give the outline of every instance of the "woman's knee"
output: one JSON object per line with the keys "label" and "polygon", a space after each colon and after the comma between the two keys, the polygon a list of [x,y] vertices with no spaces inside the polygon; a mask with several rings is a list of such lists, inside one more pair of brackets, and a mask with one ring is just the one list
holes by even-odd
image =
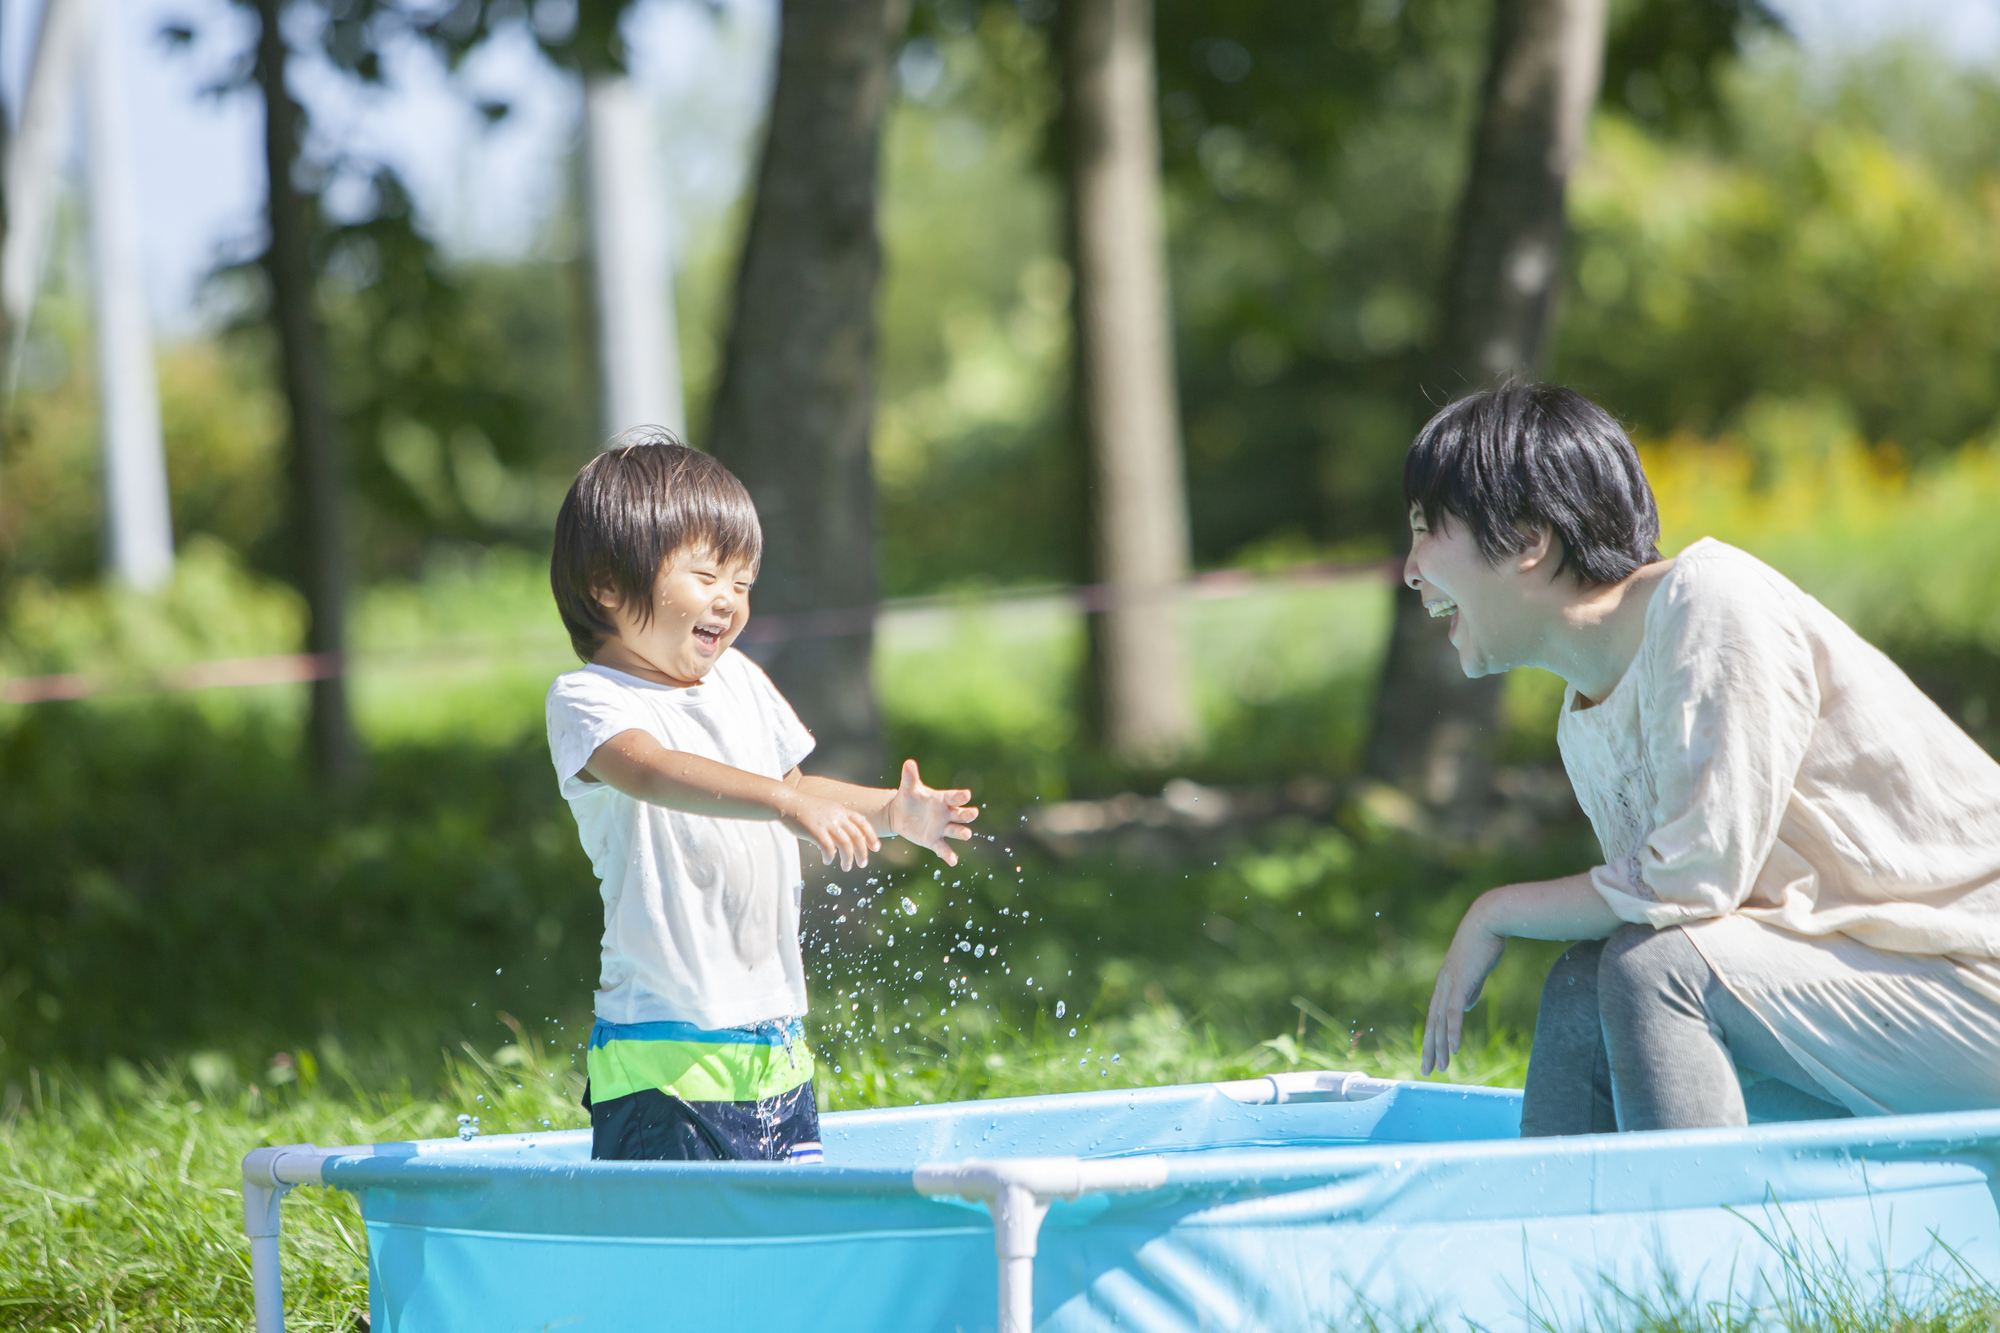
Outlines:
{"label": "woman's knee", "polygon": [[1702,996],[1711,972],[1680,926],[1657,928],[1642,924],[1625,924],[1604,941],[1597,974],[1600,1008],[1611,1023],[1662,1003],[1687,1012],[1701,1012]]}

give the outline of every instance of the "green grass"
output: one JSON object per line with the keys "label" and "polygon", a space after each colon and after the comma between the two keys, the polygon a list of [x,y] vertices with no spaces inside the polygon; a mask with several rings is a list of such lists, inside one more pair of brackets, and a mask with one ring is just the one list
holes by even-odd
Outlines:
{"label": "green grass", "polygon": [[[301,1050],[289,1068],[288,1083],[241,1082],[223,1066],[180,1060],[142,1075],[127,1065],[103,1081],[34,1074],[25,1096],[0,1122],[0,1328],[202,1330],[248,1327],[251,1302],[247,1245],[242,1236],[239,1160],[250,1148],[278,1142],[361,1143],[448,1135],[455,1128],[456,1106],[504,1108],[488,1119],[573,1125],[581,1114],[554,1084],[506,1078],[499,1067],[464,1059],[450,1063],[442,1095],[412,1095],[406,1086],[373,1091],[342,1076],[341,1062]],[[302,1189],[284,1205],[283,1267],[288,1329],[352,1331],[355,1311],[366,1309],[365,1237],[352,1199],[334,1190]]]}

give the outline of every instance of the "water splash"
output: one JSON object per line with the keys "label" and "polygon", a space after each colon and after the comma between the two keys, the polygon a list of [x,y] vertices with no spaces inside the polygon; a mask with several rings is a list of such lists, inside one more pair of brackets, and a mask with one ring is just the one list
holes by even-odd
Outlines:
{"label": "water splash", "polygon": [[903,897],[900,903],[901,907],[905,914],[910,915],[915,915],[918,909],[916,904],[909,897]]}

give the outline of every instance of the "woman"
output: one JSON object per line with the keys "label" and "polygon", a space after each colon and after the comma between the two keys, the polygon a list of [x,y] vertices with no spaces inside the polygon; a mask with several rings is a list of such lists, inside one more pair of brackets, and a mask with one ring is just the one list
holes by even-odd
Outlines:
{"label": "woman", "polygon": [[1633,446],[1608,414],[1568,389],[1535,385],[1473,395],[1438,412],[1412,444],[1404,475],[1413,540],[1404,580],[1442,617],[1468,677],[1539,665],[1567,681],[1557,738],[1574,789],[1600,840],[1606,862],[1582,875],[1492,889],[1467,911],[1441,968],[1425,1025],[1424,1071],[1447,1068],[1461,1040],[1461,1022],[1510,937],[1580,941],[1550,971],[1536,1028],[1523,1109],[1523,1136],[1745,1124],[1746,1100],[1825,1115],[1907,1113],[2000,1105],[2000,768],[1878,651],[1766,564],[1711,539],[1662,560],[1656,507]]}

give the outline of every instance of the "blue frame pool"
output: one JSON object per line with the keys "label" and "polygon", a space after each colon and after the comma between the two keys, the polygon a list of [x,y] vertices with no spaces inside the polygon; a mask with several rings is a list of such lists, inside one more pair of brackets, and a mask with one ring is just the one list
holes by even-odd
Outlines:
{"label": "blue frame pool", "polygon": [[1316,1073],[1247,1081],[830,1114],[822,1119],[826,1165],[591,1163],[586,1131],[334,1148],[263,1148],[246,1160],[246,1210],[259,1280],[259,1330],[277,1329],[277,1197],[293,1183],[322,1183],[354,1192],[367,1225],[372,1326],[381,1333],[572,1329],[1061,1330],[1290,1330],[1346,1324],[1358,1313],[1506,1330],[1582,1323],[1611,1289],[1659,1291],[1663,1273],[1688,1297],[1754,1299],[1777,1288],[1790,1254],[1902,1273],[1914,1296],[1958,1263],[2000,1274],[2000,1112],[1772,1124],[1733,1129],[1520,1140],[1518,1092]]}

